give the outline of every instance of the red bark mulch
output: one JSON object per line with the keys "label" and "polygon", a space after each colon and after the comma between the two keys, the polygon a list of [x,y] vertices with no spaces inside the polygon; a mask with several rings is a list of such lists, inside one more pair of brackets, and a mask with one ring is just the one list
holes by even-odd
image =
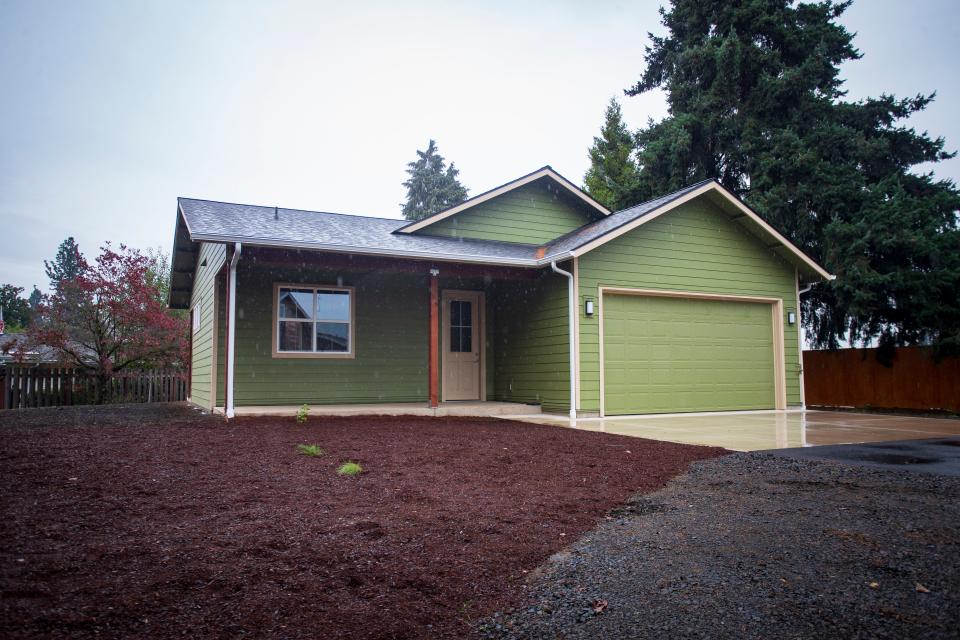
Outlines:
{"label": "red bark mulch", "polygon": [[[31,426],[0,416],[0,470],[4,485],[0,506],[0,617],[4,637],[197,638],[400,638],[469,636],[471,622],[517,601],[526,572],[591,528],[609,511],[637,492],[655,491],[695,460],[724,454],[719,450],[491,419],[408,418],[314,418],[302,426],[287,418],[239,419],[229,424],[188,411],[151,425],[139,409],[103,420],[98,413],[66,414],[68,426]],[[345,460],[359,461],[366,471],[359,477],[337,477],[334,469]],[[295,446],[318,443],[327,453],[318,459],[296,454]]]}

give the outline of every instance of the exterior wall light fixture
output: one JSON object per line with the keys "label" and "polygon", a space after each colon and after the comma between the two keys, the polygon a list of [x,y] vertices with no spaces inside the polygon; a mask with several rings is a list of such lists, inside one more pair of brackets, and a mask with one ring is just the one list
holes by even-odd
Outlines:
{"label": "exterior wall light fixture", "polygon": [[794,325],[796,322],[796,314],[793,310],[787,312],[787,320],[789,325]]}
{"label": "exterior wall light fixture", "polygon": [[591,317],[594,315],[594,301],[591,299],[587,299],[585,302],[585,307],[584,311],[586,316]]}

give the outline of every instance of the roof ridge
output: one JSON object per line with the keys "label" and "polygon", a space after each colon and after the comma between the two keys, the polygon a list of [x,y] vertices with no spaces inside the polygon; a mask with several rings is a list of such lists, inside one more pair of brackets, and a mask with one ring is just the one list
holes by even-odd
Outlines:
{"label": "roof ridge", "polygon": [[177,201],[188,200],[196,202],[204,202],[236,206],[253,207],[266,209],[270,210],[277,209],[281,211],[292,211],[315,214],[332,215],[370,220],[378,220],[403,223],[408,221],[402,218],[388,218],[377,216],[336,212],[312,210],[286,207],[281,207],[273,205],[264,205],[197,198],[178,196]]}

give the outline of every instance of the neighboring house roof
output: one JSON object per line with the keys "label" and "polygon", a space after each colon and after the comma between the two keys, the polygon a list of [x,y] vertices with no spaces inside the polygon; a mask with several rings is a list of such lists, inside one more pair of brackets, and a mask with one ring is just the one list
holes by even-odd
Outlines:
{"label": "neighboring house roof", "polygon": [[[188,303],[199,242],[242,243],[261,246],[429,260],[527,267],[543,267],[555,260],[565,260],[582,255],[696,198],[707,197],[773,251],[794,265],[808,278],[829,280],[835,278],[713,179],[702,181],[669,194],[611,214],[547,166],[539,170],[419,222],[241,204],[178,197],[178,220],[175,235],[171,287],[171,304],[180,307]],[[423,235],[411,232],[537,180],[554,181],[575,192],[604,216],[542,246],[500,241]]]}
{"label": "neighboring house roof", "polygon": [[442,220],[462,212],[497,197],[536,181],[545,179],[550,180],[596,212],[605,216],[612,213],[605,207],[547,165],[535,171],[495,188],[468,199],[459,204],[422,219],[410,222],[396,230],[397,233],[409,234],[422,229]]}
{"label": "neighboring house roof", "polygon": [[6,333],[0,335],[0,363],[5,363],[17,361],[19,357],[28,362],[55,362],[59,360],[58,352],[51,347],[43,346],[37,346],[30,349],[21,355],[17,353],[18,347],[26,342],[27,336],[23,333]]}

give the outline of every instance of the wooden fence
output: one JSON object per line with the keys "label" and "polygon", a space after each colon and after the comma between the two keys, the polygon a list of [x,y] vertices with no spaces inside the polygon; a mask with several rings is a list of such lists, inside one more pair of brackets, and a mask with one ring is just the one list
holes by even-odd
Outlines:
{"label": "wooden fence", "polygon": [[[0,365],[0,409],[26,408],[93,404],[98,396],[99,384],[95,376],[77,369],[43,365]],[[141,371],[125,371],[115,375],[109,381],[105,396],[108,403],[142,403],[180,401],[187,399],[187,373],[181,371],[145,370]]]}
{"label": "wooden fence", "polygon": [[896,409],[960,411],[960,358],[944,358],[937,361],[929,347],[903,347],[896,349],[891,367],[884,366],[877,360],[876,349],[845,349],[825,351],[805,351],[803,355],[805,402],[811,406],[851,407],[868,407]]}

